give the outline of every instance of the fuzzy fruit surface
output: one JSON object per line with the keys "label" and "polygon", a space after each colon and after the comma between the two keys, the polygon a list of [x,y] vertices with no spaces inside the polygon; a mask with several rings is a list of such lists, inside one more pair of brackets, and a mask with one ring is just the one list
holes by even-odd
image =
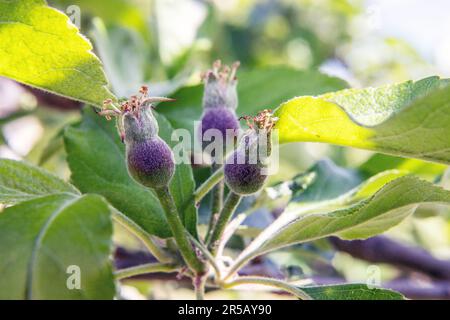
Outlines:
{"label": "fuzzy fruit surface", "polygon": [[157,136],[150,138],[150,139],[127,144],[126,147],[128,170],[130,174],[136,181],[145,186],[152,188],[156,188],[166,186],[168,185],[175,171],[175,163],[173,154],[169,146],[162,139]]}
{"label": "fuzzy fruit surface", "polygon": [[251,164],[245,163],[243,164],[226,164],[224,169],[225,179],[226,183],[231,190],[236,193],[242,195],[249,195],[258,192],[263,186],[267,178],[267,175],[262,174],[263,167],[259,164]]}
{"label": "fuzzy fruit surface", "polygon": [[[258,192],[263,186],[267,178],[267,161],[269,154],[264,155],[264,146],[267,148],[267,142],[261,140],[258,132],[251,128],[241,139],[237,148],[228,158],[225,164],[224,171],[224,175],[225,181],[228,186],[234,193],[242,195],[249,195]],[[266,149],[266,153],[271,151]]]}
{"label": "fuzzy fruit surface", "polygon": [[[202,119],[201,124],[201,137],[204,137],[205,132],[211,129],[215,129],[219,131],[221,135],[224,146],[227,141],[226,139],[229,138],[236,137],[240,128],[240,124],[234,111],[235,110],[224,107],[216,107],[212,108],[205,109]],[[203,145],[207,145],[211,142],[207,141],[203,141]]]}
{"label": "fuzzy fruit surface", "polygon": [[267,175],[263,174],[263,171],[266,167],[259,162],[257,163],[249,163],[248,158],[248,154],[243,163],[238,162],[239,154],[239,153],[244,151],[241,149],[237,149],[230,157],[224,167],[225,182],[230,189],[235,193],[242,195],[249,195],[258,192],[263,186],[267,179]]}
{"label": "fuzzy fruit surface", "polygon": [[225,181],[229,188],[235,193],[242,195],[249,195],[258,192],[263,186],[268,176],[262,173],[266,167],[259,161],[253,161],[257,163],[251,161],[250,153],[254,150],[256,142],[254,134],[249,136],[250,140],[243,139],[237,149],[230,156],[227,160],[224,169],[224,175]]}

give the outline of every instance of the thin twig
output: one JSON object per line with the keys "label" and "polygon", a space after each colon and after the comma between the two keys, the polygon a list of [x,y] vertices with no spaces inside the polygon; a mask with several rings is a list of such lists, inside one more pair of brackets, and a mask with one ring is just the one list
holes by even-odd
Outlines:
{"label": "thin twig", "polygon": [[378,236],[364,240],[358,240],[348,241],[333,237],[329,238],[330,241],[337,250],[348,253],[354,257],[375,263],[388,263],[404,269],[418,271],[436,279],[450,280],[450,261],[436,258],[428,252],[421,248],[400,243],[385,236]]}

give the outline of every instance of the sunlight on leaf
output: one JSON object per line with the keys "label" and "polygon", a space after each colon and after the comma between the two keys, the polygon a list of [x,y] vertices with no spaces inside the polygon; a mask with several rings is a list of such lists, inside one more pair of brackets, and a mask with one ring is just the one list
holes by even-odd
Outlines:
{"label": "sunlight on leaf", "polygon": [[448,80],[440,80],[436,77],[431,77],[419,81],[387,86],[376,89],[365,89],[361,90],[353,89],[335,92],[316,97],[303,97],[295,98],[283,104],[277,109],[276,114],[279,118],[277,126],[280,132],[280,139],[281,143],[307,141],[328,143],[365,149],[399,156],[416,158],[446,164],[450,163],[450,104],[450,88]]}
{"label": "sunlight on leaf", "polygon": [[107,88],[108,84],[100,61],[92,52],[92,46],[89,41],[80,34],[78,30],[70,21],[68,17],[55,9],[48,7],[44,0],[22,0],[20,1],[0,1],[0,75],[4,76],[29,85],[35,87],[90,104],[100,106],[105,99],[114,97]]}

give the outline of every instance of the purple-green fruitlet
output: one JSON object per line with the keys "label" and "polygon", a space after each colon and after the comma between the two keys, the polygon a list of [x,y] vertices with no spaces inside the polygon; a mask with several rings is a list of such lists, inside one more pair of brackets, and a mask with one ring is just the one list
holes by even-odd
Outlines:
{"label": "purple-green fruitlet", "polygon": [[[221,134],[225,146],[225,141],[234,141],[230,138],[236,137],[240,128],[239,122],[235,112],[238,103],[237,90],[237,80],[236,73],[239,63],[235,62],[231,68],[227,66],[222,66],[219,59],[213,65],[212,69],[207,71],[202,77],[205,85],[203,100],[203,114],[201,120],[201,125],[199,133],[201,139],[209,129],[213,129],[218,130]],[[208,143],[203,142],[204,148]]]}
{"label": "purple-green fruitlet", "polygon": [[[121,103],[120,108],[114,107],[114,111],[106,115],[118,115],[118,126],[119,132],[126,146],[126,153],[127,167],[130,174],[138,183],[150,188],[160,188],[168,185],[173,176],[175,169],[175,162],[173,153],[169,146],[158,136],[159,126],[153,114],[151,103],[157,101],[168,101],[171,99],[163,98],[154,98],[148,97],[148,88],[144,86],[140,89],[141,96],[132,96],[128,101]],[[111,101],[106,101],[106,105],[112,105]]]}
{"label": "purple-green fruitlet", "polygon": [[[265,110],[256,117],[252,118],[253,124],[249,123],[250,128],[247,133],[243,136],[237,148],[229,157],[226,162],[224,169],[224,175],[227,186],[235,193],[241,195],[249,195],[258,192],[263,186],[267,178],[265,170],[267,167],[267,157],[270,156],[270,141],[271,131],[275,123],[275,118],[273,118],[269,110]],[[258,154],[259,148],[266,148],[267,152],[263,158]],[[260,141],[263,134],[264,136],[264,141]],[[260,143],[266,143],[265,147]]]}
{"label": "purple-green fruitlet", "polygon": [[156,136],[147,140],[128,143],[126,141],[126,149],[127,165],[129,173],[136,181],[145,186],[152,188],[156,188],[168,185],[175,171],[174,157],[172,152],[168,145],[158,136]]}

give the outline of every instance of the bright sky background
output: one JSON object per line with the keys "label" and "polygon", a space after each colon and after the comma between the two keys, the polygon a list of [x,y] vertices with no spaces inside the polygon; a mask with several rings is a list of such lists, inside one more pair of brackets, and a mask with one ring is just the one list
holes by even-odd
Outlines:
{"label": "bright sky background", "polygon": [[443,75],[450,76],[450,0],[367,0],[367,6],[368,14],[373,24],[373,31],[385,36],[390,36],[402,39],[411,44],[421,55],[425,59],[436,66]]}

